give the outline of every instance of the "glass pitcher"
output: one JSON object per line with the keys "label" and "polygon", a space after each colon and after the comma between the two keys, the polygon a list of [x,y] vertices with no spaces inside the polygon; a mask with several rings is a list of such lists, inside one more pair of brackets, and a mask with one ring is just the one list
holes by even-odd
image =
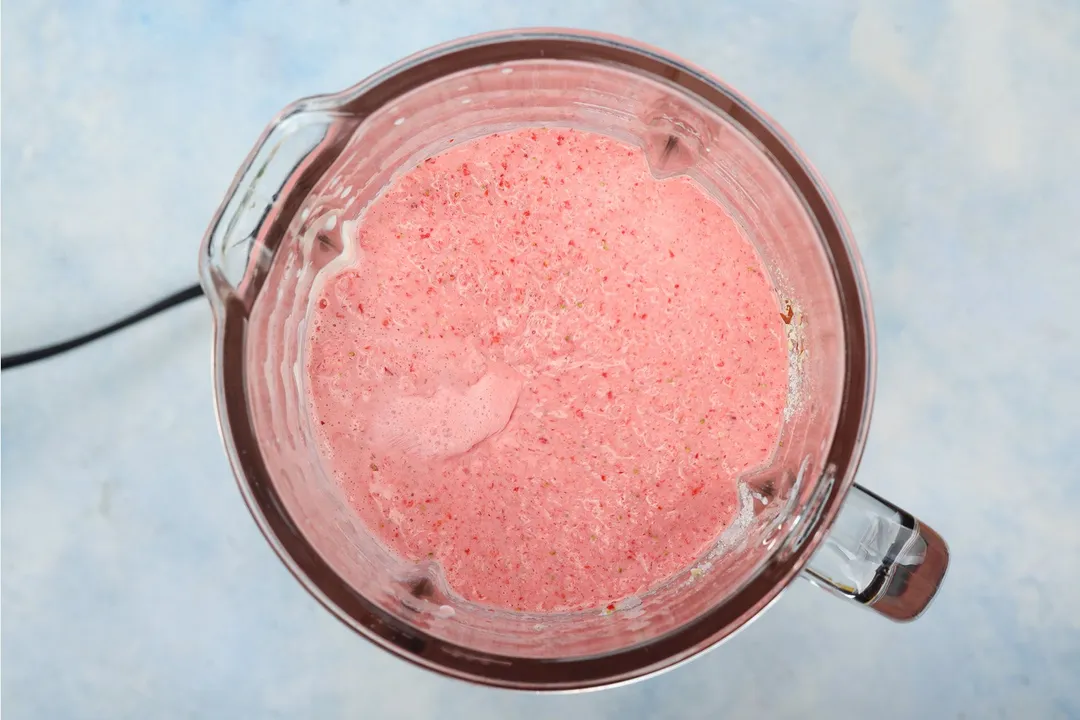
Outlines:
{"label": "glass pitcher", "polygon": [[[939,535],[904,511],[853,483],[869,426],[874,384],[874,338],[869,297],[857,252],[836,203],[807,160],[778,126],[730,87],[674,57],[624,39],[579,32],[532,29],[467,38],[416,54],[337,94],[313,97],[290,105],[271,123],[245,161],[207,232],[200,254],[200,274],[215,317],[214,382],[221,434],[241,490],[257,524],[287,567],[318,601],[359,634],[401,657],[450,676],[497,686],[541,691],[595,687],[637,678],[679,663],[724,639],[762,610],[801,572],[822,587],[895,620],[912,620],[929,604],[945,573],[949,551]],[[396,559],[368,533],[319,459],[308,408],[303,343],[315,276],[350,243],[347,228],[393,176],[462,140],[523,126],[574,127],[641,145],[656,176],[689,175],[725,206],[762,257],[779,295],[788,337],[789,391],[779,447],[768,465],[740,479],[740,517],[697,562],[649,592],[597,610],[546,614],[497,610],[457,598],[434,565]]]}

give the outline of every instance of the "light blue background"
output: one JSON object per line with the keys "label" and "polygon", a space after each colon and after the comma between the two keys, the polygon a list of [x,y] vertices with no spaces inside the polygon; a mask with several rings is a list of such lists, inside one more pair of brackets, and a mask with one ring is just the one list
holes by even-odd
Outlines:
{"label": "light blue background", "polygon": [[665,47],[713,71],[746,93],[789,130],[830,182],[864,252],[879,322],[880,376],[875,421],[860,479],[938,528],[952,546],[952,570],[932,611],[913,625],[894,625],[798,582],[776,606],[732,642],[672,673],[624,688],[579,696],[530,696],[471,687],[434,676],[378,651],[340,626],[295,583],[265,544],[243,507],[217,437],[211,399],[209,311],[201,300],[63,358],[2,376],[2,700],[6,718],[316,717],[321,718],[495,718],[1080,717],[1080,158],[1080,4],[1073,0],[876,0],[474,2],[35,1],[5,2],[2,29],[2,344],[8,353],[87,330],[193,281],[199,238],[241,160],[272,113],[298,96],[342,88],[407,53],[471,32],[513,26],[554,24],[608,30]]}

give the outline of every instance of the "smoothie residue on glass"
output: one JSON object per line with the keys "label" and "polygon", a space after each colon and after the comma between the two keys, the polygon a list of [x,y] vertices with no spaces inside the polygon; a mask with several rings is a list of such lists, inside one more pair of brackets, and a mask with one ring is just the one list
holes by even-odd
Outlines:
{"label": "smoothie residue on glass", "polygon": [[319,280],[306,343],[310,409],[324,462],[369,530],[399,557],[439,562],[452,589],[467,600],[513,610],[550,611],[596,607],[644,591],[690,565],[720,534],[737,512],[737,476],[765,463],[776,448],[787,391],[787,358],[779,306],[760,258],[724,209],[689,178],[655,179],[640,148],[597,134],[558,128],[533,128],[484,136],[427,159],[392,182],[355,223],[352,266],[327,271]]}

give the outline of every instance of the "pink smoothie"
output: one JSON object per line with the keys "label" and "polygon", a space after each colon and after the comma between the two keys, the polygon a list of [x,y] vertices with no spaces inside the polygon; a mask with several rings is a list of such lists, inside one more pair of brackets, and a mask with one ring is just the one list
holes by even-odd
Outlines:
{"label": "pink smoothie", "polygon": [[640,149],[600,135],[564,129],[535,129],[490,135],[429,158],[391,184],[354,227],[355,263],[324,278],[308,328],[308,373],[312,414],[325,461],[369,529],[400,557],[439,562],[453,590],[468,600],[504,608],[543,611],[593,608],[648,589],[692,563],[734,517],[737,476],[766,462],[776,446],[787,389],[787,363],[779,305],[757,255],[724,209],[687,178],[655,180]]}

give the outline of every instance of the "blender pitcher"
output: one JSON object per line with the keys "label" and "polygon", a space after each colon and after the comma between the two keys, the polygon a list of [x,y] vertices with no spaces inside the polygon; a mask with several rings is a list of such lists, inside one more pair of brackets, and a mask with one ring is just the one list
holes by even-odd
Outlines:
{"label": "blender pitcher", "polygon": [[[865,278],[850,234],[829,191],[793,143],[771,120],[723,83],[677,59],[625,39],[578,32],[537,30],[500,33],[464,39],[416,54],[341,93],[304,99],[285,109],[265,132],[245,162],[204,238],[199,269],[215,318],[214,383],[222,437],[241,490],[257,524],[287,567],[318,601],[354,630],[382,647],[431,670],[479,683],[520,689],[555,690],[611,685],[666,668],[716,644],[760,612],[798,575],[895,620],[912,620],[928,605],[945,573],[949,551],[940,536],[909,514],[853,483],[868,429],[874,384],[874,334]],[[740,516],[696,562],[651,591],[596,610],[559,613],[511,612],[467,602],[454,594],[433,564],[404,562],[370,536],[319,459],[305,388],[305,331],[316,276],[347,247],[352,222],[393,177],[458,141],[525,126],[574,127],[641,145],[656,176],[689,175],[728,210],[764,261],[779,297],[788,340],[789,389],[779,445],[769,464],[740,479]]]}

